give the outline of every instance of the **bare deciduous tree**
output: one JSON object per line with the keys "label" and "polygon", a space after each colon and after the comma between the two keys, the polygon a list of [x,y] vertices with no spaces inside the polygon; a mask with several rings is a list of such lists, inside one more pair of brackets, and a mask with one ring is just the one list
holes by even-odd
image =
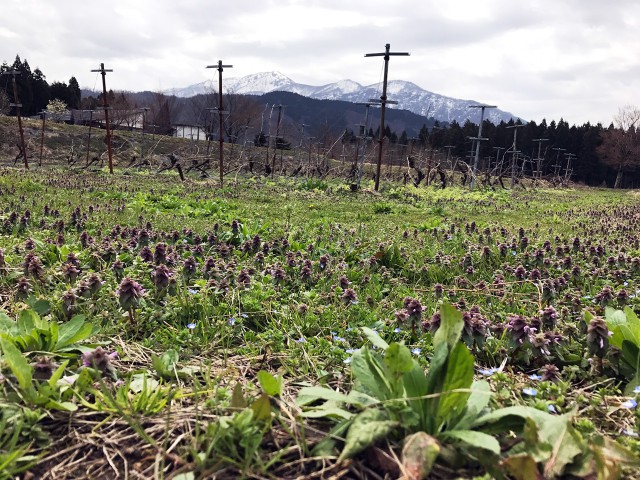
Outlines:
{"label": "bare deciduous tree", "polygon": [[617,170],[617,172],[614,188],[619,188],[622,183],[624,173],[640,168],[640,108],[629,105],[620,108],[618,113],[614,118],[614,122],[610,128],[602,132],[602,144],[598,147],[597,151],[600,158],[603,163]]}

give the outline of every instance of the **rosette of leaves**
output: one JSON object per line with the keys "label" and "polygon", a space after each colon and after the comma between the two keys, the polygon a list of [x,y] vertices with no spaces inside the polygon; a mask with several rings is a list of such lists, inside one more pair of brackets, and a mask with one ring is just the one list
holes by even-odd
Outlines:
{"label": "rosette of leaves", "polygon": [[[584,478],[596,474],[608,479],[613,464],[638,464],[638,460],[626,449],[604,439],[587,442],[571,427],[573,413],[557,416],[526,406],[508,407],[490,411],[491,388],[486,381],[474,381],[474,358],[460,338],[464,325],[463,316],[450,305],[442,305],[441,324],[433,339],[434,351],[427,374],[405,346],[395,342],[388,344],[373,330],[363,327],[362,331],[376,348],[365,345],[354,353],[350,363],[354,384],[348,395],[326,387],[304,387],[300,391],[296,402],[304,408],[303,416],[307,418],[332,418],[338,421],[327,438],[315,446],[314,455],[335,455],[336,437],[345,437],[339,460],[346,460],[386,439],[391,443],[404,441],[402,467],[416,474],[413,478],[427,478],[434,462],[444,462],[454,469],[469,467],[474,461],[483,465],[494,478],[556,478],[571,474]],[[501,445],[498,438],[509,438],[509,445]]]}

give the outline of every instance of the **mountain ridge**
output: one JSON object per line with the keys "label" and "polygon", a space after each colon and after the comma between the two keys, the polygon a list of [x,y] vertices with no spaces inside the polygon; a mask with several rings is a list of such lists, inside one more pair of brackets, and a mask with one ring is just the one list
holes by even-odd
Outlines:
{"label": "mountain ridge", "polygon": [[[356,103],[363,103],[380,97],[382,86],[380,82],[364,86],[350,79],[346,79],[327,84],[316,86],[298,83],[280,72],[262,72],[241,77],[229,77],[224,80],[223,89],[229,93],[248,95],[261,95],[277,91],[285,91],[320,100],[338,100]],[[479,114],[476,108],[469,108],[470,105],[479,106],[481,102],[450,97],[425,90],[413,82],[402,80],[389,80],[387,88],[388,99],[399,103],[389,108],[405,109],[422,116],[448,122],[455,121],[462,124],[468,120],[478,124]],[[207,80],[184,88],[174,89],[164,92],[184,98],[217,91],[217,85],[213,81]],[[498,109],[487,109],[484,118],[495,124],[504,121],[522,119],[512,113]]]}

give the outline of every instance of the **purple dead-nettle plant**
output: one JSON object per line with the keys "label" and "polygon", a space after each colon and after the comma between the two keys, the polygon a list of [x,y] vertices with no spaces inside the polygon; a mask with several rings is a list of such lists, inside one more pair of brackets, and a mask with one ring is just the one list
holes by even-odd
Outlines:
{"label": "purple dead-nettle plant", "polygon": [[550,356],[549,346],[551,342],[549,338],[543,333],[535,333],[535,328],[530,329],[529,341],[531,345],[533,354],[537,357],[542,355],[546,356]]}
{"label": "purple dead-nettle plant", "polygon": [[139,246],[144,247],[149,245],[150,239],[149,233],[144,229],[142,229],[139,233],[137,237],[137,242]]}
{"label": "purple dead-nettle plant", "polygon": [[78,297],[74,290],[70,289],[63,294],[61,298],[61,307],[64,314],[67,319],[70,319],[77,311],[77,305]]}
{"label": "purple dead-nettle plant", "polygon": [[276,283],[277,284],[281,284],[282,282],[283,284],[286,279],[286,273],[282,267],[278,264],[274,268],[271,273],[273,278]]}
{"label": "purple dead-nettle plant", "polygon": [[558,315],[557,312],[553,306],[548,306],[539,311],[540,318],[545,329],[552,329],[556,327]]}
{"label": "purple dead-nettle plant", "polygon": [[606,286],[597,294],[596,294],[594,298],[600,305],[605,306],[612,301],[614,297],[614,293],[611,287]]}
{"label": "purple dead-nettle plant", "polygon": [[151,263],[153,260],[153,253],[149,247],[148,246],[144,246],[140,251],[140,256],[143,261],[147,263]]}
{"label": "purple dead-nettle plant", "polygon": [[66,263],[62,265],[61,270],[62,277],[64,278],[67,283],[74,283],[78,277],[81,273],[81,271],[78,267],[71,263]]}
{"label": "purple dead-nettle plant", "polygon": [[119,259],[117,259],[111,264],[111,269],[116,277],[116,279],[120,280],[123,278],[124,274],[124,266],[123,262]]}
{"label": "purple dead-nettle plant", "polygon": [[436,297],[437,298],[441,298],[444,292],[443,286],[439,283],[438,283],[434,285],[434,293]]}
{"label": "purple dead-nettle plant", "polygon": [[530,327],[529,323],[525,317],[521,315],[509,315],[506,329],[509,333],[513,342],[517,345],[522,345],[525,341],[529,339],[530,335],[535,333],[535,328]]}
{"label": "purple dead-nettle plant", "polygon": [[31,238],[27,238],[25,241],[24,248],[25,246],[25,250],[34,250],[36,246],[35,241]]}
{"label": "purple dead-nettle plant", "polygon": [[0,250],[0,275],[3,275],[7,273],[7,269],[4,251],[1,247]]}
{"label": "purple dead-nettle plant", "polygon": [[161,241],[160,243],[156,244],[153,255],[153,262],[157,265],[164,263],[166,263],[167,255],[167,245]]}
{"label": "purple dead-nettle plant", "polygon": [[287,252],[286,255],[286,262],[288,267],[292,268],[296,267],[297,263],[296,262],[295,256],[293,252]]}
{"label": "purple dead-nettle plant", "polygon": [[237,280],[238,286],[239,286],[246,289],[250,287],[251,279],[249,273],[246,269],[242,269],[239,274]]}
{"label": "purple dead-nettle plant", "polygon": [[312,278],[312,272],[311,263],[309,260],[305,260],[305,262],[302,267],[300,273],[300,277],[303,282],[310,282]]}
{"label": "purple dead-nettle plant", "polygon": [[122,308],[129,313],[131,320],[134,320],[134,311],[139,305],[141,300],[145,293],[145,291],[141,285],[137,282],[126,276],[122,281],[116,291],[118,298],[118,300]]}
{"label": "purple dead-nettle plant", "polygon": [[197,273],[197,262],[193,256],[189,256],[183,263],[182,273],[185,278],[190,279],[194,277]]}
{"label": "purple dead-nettle plant", "polygon": [[346,276],[342,275],[339,279],[339,283],[341,288],[344,290],[345,290],[348,288],[351,283]]}
{"label": "purple dead-nettle plant", "polygon": [[173,272],[164,264],[159,264],[153,271],[151,275],[152,283],[156,290],[157,294],[165,293],[168,288],[170,280],[173,276]]}
{"label": "purple dead-nettle plant", "polygon": [[104,284],[105,283],[97,273],[91,273],[86,279],[85,281],[88,288],[91,296],[95,297]]}
{"label": "purple dead-nettle plant", "polygon": [[90,352],[83,354],[82,359],[83,366],[93,368],[115,380],[116,378],[116,370],[112,363],[112,361],[119,359],[117,352],[107,352],[101,347],[97,347],[96,349]]}
{"label": "purple dead-nettle plant", "polygon": [[441,316],[440,312],[437,312],[432,315],[430,319],[424,320],[422,326],[424,331],[428,331],[433,334],[437,331],[440,326],[441,322]]}
{"label": "purple dead-nettle plant", "polygon": [[342,301],[347,305],[355,304],[358,303],[357,296],[356,292],[352,289],[351,288],[347,288],[343,293],[341,297]]}
{"label": "purple dead-nettle plant", "polygon": [[609,330],[605,321],[603,318],[595,316],[589,322],[587,329],[587,333],[586,342],[588,347],[589,353],[597,357],[601,358],[605,355],[609,345]]}
{"label": "purple dead-nettle plant", "polygon": [[59,366],[53,362],[52,359],[46,356],[37,356],[31,364],[34,370],[33,373],[33,379],[40,381],[46,381],[50,379],[53,373],[56,369]]}
{"label": "purple dead-nettle plant", "polygon": [[551,364],[547,364],[540,368],[539,373],[542,381],[547,381],[556,382],[561,379],[561,375],[560,371],[557,366]]}
{"label": "purple dead-nettle plant", "polygon": [[26,269],[26,273],[33,278],[40,281],[44,280],[45,271],[43,265],[41,261],[38,257],[34,255],[31,259]]}
{"label": "purple dead-nettle plant", "polygon": [[319,259],[319,265],[322,270],[323,270],[328,266],[329,260],[329,256],[327,255],[322,255]]}

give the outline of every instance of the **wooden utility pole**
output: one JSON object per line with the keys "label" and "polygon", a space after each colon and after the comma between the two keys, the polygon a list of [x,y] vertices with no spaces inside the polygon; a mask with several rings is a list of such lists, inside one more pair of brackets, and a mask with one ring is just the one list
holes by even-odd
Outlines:
{"label": "wooden utility pole", "polygon": [[379,144],[378,157],[376,169],[375,190],[378,191],[379,187],[379,181],[381,172],[382,154],[382,148],[385,132],[385,107],[388,102],[387,96],[388,65],[390,56],[409,56],[409,52],[390,52],[390,44],[385,44],[385,52],[379,53],[373,53],[365,54],[365,57],[369,57],[384,56],[384,66],[383,87],[382,94],[380,98],[381,112],[381,123],[378,142]]}
{"label": "wooden utility pole", "polygon": [[513,124],[515,125],[505,127],[508,129],[513,129],[514,133],[512,149],[511,178],[511,188],[515,187],[516,163],[517,154],[520,153],[517,149],[517,129],[526,126],[522,124]]}
{"label": "wooden utility pole", "polygon": [[[17,116],[22,153],[24,164],[25,169],[29,169],[28,162],[28,158],[24,136],[24,132],[22,122],[20,109],[22,105],[19,101],[18,91],[16,79],[16,75],[20,75],[20,71],[13,69],[12,70],[2,73],[4,75],[12,75],[12,84],[13,88],[14,102],[9,105],[16,108],[16,116]],[[15,159],[19,158],[19,156]]]}
{"label": "wooden utility pole", "polygon": [[146,114],[150,109],[150,107],[142,107],[138,110],[142,112],[142,124],[141,133],[140,160],[142,161],[144,158],[144,133],[146,121]]}
{"label": "wooden utility pole", "polygon": [[42,115],[41,137],[40,153],[39,162],[39,166],[42,166],[43,153],[44,141],[45,130],[46,116],[47,110],[43,110],[39,113]]}
{"label": "wooden utility pole", "polygon": [[[89,126],[87,143],[86,158],[86,167],[90,166],[89,165],[90,142],[91,138],[91,132],[93,120],[92,116],[94,111],[95,110],[84,110],[82,111],[83,115],[83,119],[84,119],[84,115],[87,111],[88,112],[90,116],[89,121]],[[86,119],[85,121],[85,126],[86,124]]]}
{"label": "wooden utility pole", "polygon": [[277,118],[275,140],[274,147],[274,151],[271,164],[272,172],[272,177],[274,173],[278,147],[278,142],[280,141],[281,153],[281,163],[280,167],[282,171],[282,152],[283,140],[280,140],[280,137],[279,137],[282,118],[282,111],[285,106],[286,105],[278,104],[278,114]]}
{"label": "wooden utility pole", "polygon": [[480,142],[484,140],[488,140],[488,138],[482,138],[482,133],[485,109],[490,108],[498,108],[494,105],[469,105],[469,108],[481,108],[481,114],[479,126],[478,133],[477,137],[471,139],[475,141],[475,154],[473,163],[471,180],[470,184],[470,188],[473,189],[475,185],[475,179],[479,160],[480,148]]}
{"label": "wooden utility pole", "polygon": [[224,113],[223,108],[222,85],[222,73],[225,68],[232,68],[232,65],[223,65],[222,60],[219,60],[217,65],[210,65],[205,68],[216,68],[219,74],[218,83],[218,102],[219,124],[219,172],[220,186],[223,187],[223,175],[224,171],[223,166],[224,159],[223,146],[224,141],[223,118]]}
{"label": "wooden utility pole", "polygon": [[541,163],[542,161],[541,152],[541,148],[542,142],[546,142],[550,139],[542,138],[537,138],[539,139],[535,139],[531,140],[538,143],[538,149],[536,161],[536,173],[534,174],[534,178],[541,178],[542,176],[542,167]]}
{"label": "wooden utility pole", "polygon": [[113,174],[113,156],[112,151],[111,132],[109,120],[109,109],[106,86],[106,72],[113,72],[113,69],[104,69],[104,63],[100,63],[100,69],[91,70],[91,72],[100,72],[102,76],[103,94],[103,106],[105,118],[106,138],[107,147],[108,151],[109,169],[110,174]]}

